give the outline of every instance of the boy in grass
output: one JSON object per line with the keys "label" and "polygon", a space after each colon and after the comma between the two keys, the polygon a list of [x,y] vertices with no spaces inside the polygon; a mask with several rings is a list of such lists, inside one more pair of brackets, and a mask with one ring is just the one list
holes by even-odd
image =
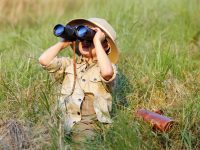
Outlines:
{"label": "boy in grass", "polygon": [[57,55],[60,51],[69,46],[72,46],[72,42],[65,41],[59,42],[46,50],[39,58],[39,62],[43,67],[46,70],[51,73],[54,77],[61,85],[59,100],[59,105],[63,113],[64,117],[64,127],[67,134],[71,133],[72,140],[78,141],[82,141],[88,138],[94,137],[95,133],[96,125],[97,120],[103,123],[112,123],[110,116],[109,111],[111,111],[112,102],[112,98],[111,94],[116,78],[117,71],[115,65],[117,61],[119,56],[119,52],[115,42],[116,34],[114,30],[110,24],[106,20],[98,18],[91,18],[87,20],[85,19],[76,19],[69,22],[68,25],[72,26],[81,25],[85,25],[94,30],[95,34],[93,41],[90,42],[86,40],[80,41],[76,41],[76,51],[79,56],[76,61],[68,57],[64,57],[58,58]]}

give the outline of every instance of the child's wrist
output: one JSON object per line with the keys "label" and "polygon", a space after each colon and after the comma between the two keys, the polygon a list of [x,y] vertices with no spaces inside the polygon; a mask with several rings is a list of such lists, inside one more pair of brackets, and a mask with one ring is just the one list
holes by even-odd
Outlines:
{"label": "child's wrist", "polygon": [[69,45],[71,44],[67,42],[63,42],[61,41],[56,44],[59,46],[60,50],[64,49],[65,48]]}
{"label": "child's wrist", "polygon": [[93,41],[95,46],[98,46],[100,44],[101,46],[101,41],[97,39]]}

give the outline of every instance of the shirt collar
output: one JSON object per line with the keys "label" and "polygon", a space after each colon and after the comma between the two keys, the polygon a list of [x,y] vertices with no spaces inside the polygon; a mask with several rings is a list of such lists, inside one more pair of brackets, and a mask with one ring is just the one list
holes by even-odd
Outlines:
{"label": "shirt collar", "polygon": [[76,63],[78,64],[85,63],[91,65],[89,64],[97,63],[97,59],[96,58],[90,61],[86,61],[86,57],[85,59],[82,55],[80,56],[76,59]]}

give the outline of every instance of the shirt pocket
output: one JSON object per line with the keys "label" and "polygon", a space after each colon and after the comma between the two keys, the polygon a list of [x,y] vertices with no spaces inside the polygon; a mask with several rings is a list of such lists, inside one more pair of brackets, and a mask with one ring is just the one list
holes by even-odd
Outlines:
{"label": "shirt pocket", "polygon": [[73,81],[71,81],[69,75],[65,75],[65,77],[63,81],[61,90],[61,94],[70,95],[70,94],[72,90],[73,85]]}
{"label": "shirt pocket", "polygon": [[102,81],[99,75],[93,76],[91,74],[89,81],[93,83],[97,83]]}
{"label": "shirt pocket", "polygon": [[89,79],[89,84],[88,82],[91,91],[93,92],[91,93],[98,94],[102,94],[106,92],[105,87],[103,85],[100,75],[91,75]]}
{"label": "shirt pocket", "polygon": [[95,66],[92,68],[91,69],[88,73],[89,77],[89,80],[90,82],[95,84],[96,83],[102,82],[100,75],[100,71],[98,67]]}

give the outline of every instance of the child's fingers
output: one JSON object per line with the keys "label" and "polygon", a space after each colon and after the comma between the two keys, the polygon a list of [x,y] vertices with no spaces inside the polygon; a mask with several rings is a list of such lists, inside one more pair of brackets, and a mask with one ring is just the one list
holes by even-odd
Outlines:
{"label": "child's fingers", "polygon": [[97,31],[95,32],[100,31],[102,31],[97,27],[93,27],[90,29]]}
{"label": "child's fingers", "polygon": [[62,38],[61,37],[61,42],[66,42],[70,44],[73,42],[70,41],[65,40],[67,39]]}

